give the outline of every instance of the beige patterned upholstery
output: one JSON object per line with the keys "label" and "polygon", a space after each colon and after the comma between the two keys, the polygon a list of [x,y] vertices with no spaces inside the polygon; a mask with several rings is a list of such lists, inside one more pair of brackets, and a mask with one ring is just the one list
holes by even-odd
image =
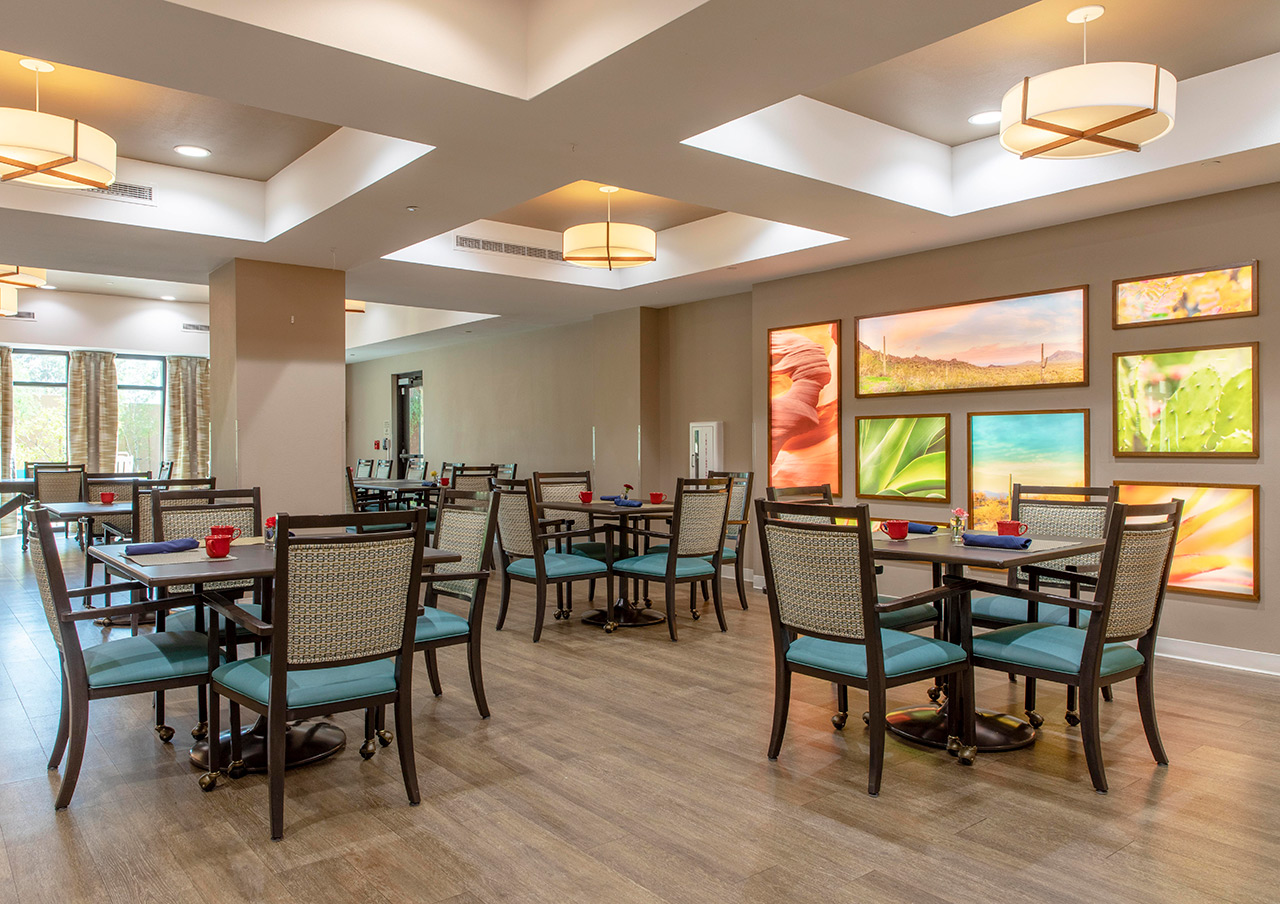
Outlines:
{"label": "beige patterned upholstery", "polygon": [[405,480],[423,480],[425,477],[427,463],[425,459],[410,459],[406,469]]}
{"label": "beige patterned upholstery", "polygon": [[30,554],[32,566],[37,580],[42,606],[59,652],[63,651],[63,639],[61,627],[51,587],[51,581],[45,554],[38,531],[34,531],[31,539]]}
{"label": "beige patterned upholstery", "polygon": [[406,601],[411,578],[416,538],[410,537],[363,542],[291,543],[288,548],[287,663],[291,665],[313,665],[394,653],[401,649],[407,611]]}
{"label": "beige patterned upholstery", "polygon": [[237,505],[223,504],[204,506],[197,509],[191,509],[188,502],[181,506],[175,505],[173,511],[162,509],[161,518],[163,536],[165,540],[184,538],[202,539],[209,534],[209,529],[215,525],[228,525],[239,528],[242,536],[256,536],[255,511],[253,504]]}
{"label": "beige patterned upholstery", "polygon": [[84,469],[55,469],[36,468],[34,478],[36,498],[44,504],[81,501],[84,478]]}
{"label": "beige patterned upholstery", "polygon": [[154,493],[148,490],[139,491],[137,503],[138,525],[138,535],[134,540],[139,543],[149,543],[154,541],[154,510],[153,505]]}
{"label": "beige patterned upholstery", "polygon": [[796,528],[770,522],[763,527],[773,574],[772,589],[776,595],[781,623],[797,631],[822,634],[859,640],[866,638],[863,614],[861,560],[858,534],[852,531],[829,531]]}
{"label": "beige patterned upholstery", "polygon": [[1125,530],[1122,536],[1114,581],[1110,597],[1110,607],[1107,625],[1108,638],[1125,638],[1144,634],[1153,624],[1155,610],[1163,585],[1164,566],[1175,538],[1174,526],[1170,524],[1159,529]]}
{"label": "beige patterned upholstery", "polygon": [[[1017,519],[1028,525],[1028,534],[1096,539],[1106,537],[1108,508],[1102,504],[1090,504],[1038,503],[1032,500],[1020,499]],[[1081,570],[1096,570],[1100,560],[1100,553],[1096,552],[1053,560],[1050,566],[1056,569],[1066,569],[1069,565]],[[1064,582],[1041,580],[1040,584],[1047,585],[1065,586]]]}
{"label": "beige patterned upholstery", "polygon": [[[730,478],[730,495],[728,517],[728,521],[744,521],[748,519],[749,506],[750,502],[747,497],[747,485],[748,481],[744,478]],[[726,541],[736,540],[746,525],[729,523],[726,528]]]}
{"label": "beige patterned upholstery", "polygon": [[488,468],[484,468],[472,473],[468,473],[472,469],[465,469],[461,473],[455,472],[451,483],[452,488],[462,492],[481,493],[490,493],[490,487],[489,481],[491,477],[496,477],[496,470]]}
{"label": "beige patterned upholstery", "polygon": [[[131,502],[132,498],[134,482],[130,480],[111,481],[105,482],[97,479],[88,486],[89,502],[100,502],[103,491],[115,493],[115,503]],[[129,514],[95,517],[95,529],[100,531],[101,527],[108,525],[122,534],[127,535],[132,531],[132,518]]]}
{"label": "beige patterned upholstery", "polygon": [[583,479],[579,480],[547,482],[540,485],[539,490],[543,504],[541,516],[545,519],[563,519],[577,522],[589,520],[589,516],[583,512],[554,508],[549,505],[555,502],[579,502],[579,493],[588,490],[588,482]]}
{"label": "beige patterned upholstery", "polygon": [[679,522],[676,526],[678,536],[676,554],[684,556],[698,556],[711,555],[720,552],[729,496],[728,492],[686,491],[680,501]]}
{"label": "beige patterned upholstery", "polygon": [[499,540],[503,550],[510,556],[531,556],[535,554],[530,522],[530,510],[531,500],[526,493],[509,490],[503,490],[499,499],[498,525]]}
{"label": "beige patterned upholstery", "polygon": [[[437,574],[458,573],[472,573],[480,571],[484,561],[486,534],[489,517],[488,508],[455,507],[451,505],[444,505],[438,512],[435,539],[435,547],[458,553],[463,557],[459,563],[444,563],[437,565],[435,570]],[[478,578],[458,581],[437,581],[433,585],[436,592],[450,594],[470,602],[474,600],[479,584]]]}

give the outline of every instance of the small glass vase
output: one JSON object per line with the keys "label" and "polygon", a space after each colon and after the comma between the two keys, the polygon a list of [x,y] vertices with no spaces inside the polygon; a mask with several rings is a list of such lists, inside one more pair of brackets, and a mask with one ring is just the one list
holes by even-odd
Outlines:
{"label": "small glass vase", "polygon": [[951,523],[951,532],[953,544],[963,545],[964,524],[962,520],[958,518],[954,518]]}

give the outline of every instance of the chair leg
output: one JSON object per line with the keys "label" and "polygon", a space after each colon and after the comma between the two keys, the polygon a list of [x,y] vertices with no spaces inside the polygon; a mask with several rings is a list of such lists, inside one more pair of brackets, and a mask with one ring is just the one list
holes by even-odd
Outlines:
{"label": "chair leg", "polygon": [[502,588],[499,611],[496,626],[496,630],[502,630],[507,613],[511,589],[511,581],[504,571],[502,578]]}
{"label": "chair leg", "polygon": [[1024,709],[1029,721],[1034,728],[1039,728],[1043,723],[1043,717],[1036,711],[1037,691],[1037,682],[1035,678],[1027,677],[1024,682],[1025,686],[1025,696]]}
{"label": "chair leg", "polygon": [[65,673],[62,678],[60,720],[47,768],[51,770],[57,769],[62,759],[67,743],[69,731],[69,723],[71,703]]}
{"label": "chair leg", "polygon": [[697,601],[697,587],[695,583],[690,583],[690,598],[689,605],[691,616],[695,621],[700,619],[701,615],[698,608]]}
{"label": "chair leg", "polygon": [[768,758],[775,761],[778,757],[785,732],[789,708],[789,702],[791,686],[791,673],[784,662],[780,662],[775,665],[775,698],[772,730],[768,751]]}
{"label": "chair leg", "polygon": [[701,581],[702,598],[704,602],[709,601],[710,596],[709,589],[710,581]]}
{"label": "chair leg", "polygon": [[1108,703],[1113,702],[1113,689],[1111,685],[1106,685],[1101,689],[1103,700]]}
{"label": "chair leg", "polygon": [[743,559],[740,555],[734,562],[736,588],[742,610],[748,609],[748,603],[746,597]]}
{"label": "chair leg", "polygon": [[675,597],[676,595],[675,586],[671,584],[667,584],[665,588],[666,606],[666,612],[670,638],[674,642],[678,640],[678,633],[675,616]]}
{"label": "chair leg", "polygon": [[833,727],[837,730],[843,730],[846,726],[848,714],[848,688],[846,685],[836,684],[837,698],[837,712],[832,718]]}
{"label": "chair leg", "polygon": [[878,796],[880,787],[883,768],[886,724],[886,702],[884,688],[868,688],[869,713],[870,751],[868,782],[868,795]]}
{"label": "chair leg", "polygon": [[58,795],[55,802],[55,809],[64,809],[69,805],[75,790],[82,762],[87,736],[88,714],[88,698],[78,700],[72,698],[69,716],[69,742],[66,754],[66,764]]}
{"label": "chair leg", "polygon": [[482,719],[489,718],[490,714],[483,684],[479,634],[474,634],[467,644],[468,670],[476,704]]}
{"label": "chair leg", "polygon": [[192,729],[191,734],[194,740],[204,740],[208,735],[208,721],[209,703],[204,692],[197,687],[197,708],[198,712],[197,723]]}
{"label": "chair leg", "polygon": [[[209,740],[207,757],[208,763],[208,771],[200,776],[198,780],[199,787],[206,792],[212,791],[216,786],[222,766],[221,762],[220,733],[220,700],[211,683],[207,688],[208,704],[208,721],[203,723],[207,728]],[[202,700],[206,694],[201,694]]]}
{"label": "chair leg", "polygon": [[270,805],[271,834],[272,840],[280,840],[283,835],[284,813],[284,788],[286,728],[282,710],[268,716],[267,752]]}
{"label": "chair leg", "polygon": [[165,691],[156,691],[154,695],[155,730],[160,740],[164,743],[170,743],[174,735],[174,730],[166,724],[165,715]]}
{"label": "chair leg", "polygon": [[723,605],[723,592],[721,582],[718,578],[714,580],[706,583],[710,583],[713,603],[717,617],[721,632],[727,632],[727,623],[725,619]]}
{"label": "chair leg", "polygon": [[540,640],[545,616],[547,589],[547,585],[540,581],[536,585],[536,599],[535,622],[533,630],[533,642],[536,643]]}
{"label": "chair leg", "polygon": [[955,730],[958,734],[960,746],[956,753],[960,765],[968,766],[973,764],[977,754],[976,737],[976,701],[974,685],[974,670],[970,667],[954,675],[952,681],[958,689],[959,700],[949,700],[948,717],[955,715]]}
{"label": "chair leg", "polygon": [[588,583],[588,602],[593,602],[595,598],[596,588],[596,581],[593,577]]}
{"label": "chair leg", "polygon": [[431,688],[434,696],[442,696],[442,687],[440,681],[436,651],[434,648],[429,648],[423,651]]}
{"label": "chair leg", "polygon": [[1145,733],[1153,756],[1158,764],[1168,766],[1168,758],[1160,737],[1155,710],[1153,670],[1149,663],[1146,668],[1137,676],[1137,693],[1139,708]]}
{"label": "chair leg", "polygon": [[408,700],[400,697],[394,705],[398,751],[406,793],[411,805],[418,805],[420,801],[420,794],[416,769],[410,705]]}
{"label": "chair leg", "polygon": [[366,760],[372,758],[378,749],[376,739],[378,711],[382,707],[372,707],[365,710],[365,739],[359,750],[361,757]]}
{"label": "chair leg", "polygon": [[[229,700],[228,708],[229,716],[230,761],[227,767],[228,776],[233,779],[238,779],[247,774],[247,768],[244,762],[242,748],[243,741],[241,717],[241,710],[238,703]],[[210,743],[220,743],[220,737],[215,735]]]}
{"label": "chair leg", "polygon": [[1093,785],[1098,792],[1105,793],[1108,789],[1102,754],[1099,720],[1099,693],[1097,687],[1082,687],[1079,696],[1082,737],[1085,748],[1086,758]]}

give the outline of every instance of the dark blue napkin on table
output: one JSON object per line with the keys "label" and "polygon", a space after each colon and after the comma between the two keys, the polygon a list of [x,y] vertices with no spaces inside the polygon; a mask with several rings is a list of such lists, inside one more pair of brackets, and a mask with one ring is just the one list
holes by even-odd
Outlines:
{"label": "dark blue napkin on table", "polygon": [[963,536],[963,541],[965,546],[1026,550],[1031,545],[1031,538],[1005,535],[1006,536],[970,533],[966,532]]}
{"label": "dark blue napkin on table", "polygon": [[599,497],[602,501],[614,502],[621,498],[617,495],[603,495]]}
{"label": "dark blue napkin on table", "polygon": [[185,538],[167,541],[126,545],[125,550],[125,555],[130,556],[159,554],[179,552],[195,549],[199,547],[199,541],[193,538]]}
{"label": "dark blue napkin on table", "polygon": [[619,506],[634,507],[639,507],[643,505],[642,500],[634,500],[619,498],[615,498],[615,504]]}
{"label": "dark blue napkin on table", "polygon": [[908,522],[908,533],[929,534],[936,533],[938,529],[937,525],[933,525],[914,522]]}

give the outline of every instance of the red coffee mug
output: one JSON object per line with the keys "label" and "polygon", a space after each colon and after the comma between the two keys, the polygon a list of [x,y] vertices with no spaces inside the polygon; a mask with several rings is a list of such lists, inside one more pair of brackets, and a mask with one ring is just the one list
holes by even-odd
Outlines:
{"label": "red coffee mug", "polygon": [[448,477],[441,477],[439,481],[441,487],[448,487],[450,480]]}
{"label": "red coffee mug", "polygon": [[240,529],[236,527],[227,525],[221,526],[213,526],[209,529],[211,534],[218,537],[226,537],[229,541],[240,537],[242,533]]}
{"label": "red coffee mug", "polygon": [[1021,536],[1027,533],[1029,529],[1028,525],[1019,521],[1007,520],[997,521],[997,527],[998,535],[1005,536]]}
{"label": "red coffee mug", "polygon": [[655,505],[660,504],[666,501],[667,497],[665,493],[655,492],[651,492],[649,495],[649,499],[650,503]]}
{"label": "red coffee mug", "polygon": [[883,520],[878,528],[892,539],[897,540],[902,540],[907,536],[908,532],[909,522],[905,520]]}
{"label": "red coffee mug", "polygon": [[581,503],[587,504],[593,501],[593,491],[582,491],[578,493]]}
{"label": "red coffee mug", "polygon": [[100,500],[102,504],[109,505],[113,504],[115,499],[115,492],[102,492],[100,495]]}
{"label": "red coffee mug", "polygon": [[221,558],[226,557],[229,553],[231,542],[231,537],[227,535],[217,535],[211,534],[205,538],[205,546],[206,554],[211,558]]}

